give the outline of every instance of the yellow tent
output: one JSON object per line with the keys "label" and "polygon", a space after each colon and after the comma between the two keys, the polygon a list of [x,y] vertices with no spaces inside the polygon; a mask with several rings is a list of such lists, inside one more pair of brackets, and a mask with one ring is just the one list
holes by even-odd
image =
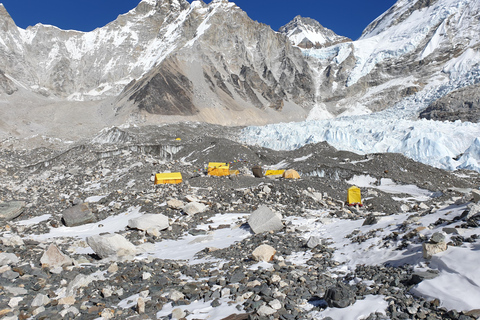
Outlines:
{"label": "yellow tent", "polygon": [[282,176],[284,174],[285,170],[267,170],[265,174],[265,176]]}
{"label": "yellow tent", "polygon": [[290,170],[286,170],[283,174],[283,178],[288,179],[299,179],[300,177],[300,176],[297,171],[296,171],[292,169],[288,169]]}
{"label": "yellow tent", "polygon": [[180,172],[175,172],[177,173],[160,173],[155,175],[155,185],[160,184],[178,184],[182,182],[182,176]]}
{"label": "yellow tent", "polygon": [[352,206],[357,205],[362,205],[361,198],[361,193],[360,188],[356,187],[357,186],[353,186],[348,189],[347,203]]}
{"label": "yellow tent", "polygon": [[208,175],[215,176],[226,176],[230,175],[229,164],[225,163],[215,162],[210,162],[208,165]]}

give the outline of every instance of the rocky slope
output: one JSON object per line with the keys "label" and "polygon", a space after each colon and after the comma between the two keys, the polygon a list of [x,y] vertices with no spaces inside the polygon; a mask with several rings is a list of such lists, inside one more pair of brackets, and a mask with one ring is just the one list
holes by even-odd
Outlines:
{"label": "rocky slope", "polygon": [[[349,316],[363,304],[363,317],[370,319],[426,318],[471,320],[478,317],[478,311],[467,306],[459,310],[445,306],[450,301],[411,294],[419,285],[437,277],[445,280],[444,270],[434,268],[435,258],[423,258],[421,244],[432,245],[434,240],[454,250],[468,250],[478,244],[479,207],[467,206],[479,181],[478,173],[466,171],[458,175],[419,164],[398,155],[361,155],[338,151],[324,143],[286,152],[244,146],[231,140],[217,138],[238,134],[233,130],[205,125],[170,125],[166,126],[104,130],[92,143],[78,144],[63,150],[39,149],[18,151],[0,150],[0,219],[0,240],[3,246],[0,255],[0,313],[3,319],[43,318],[120,319],[170,319],[193,318],[238,319],[326,319],[324,312],[342,312]],[[364,208],[345,207],[347,182],[359,175],[368,175],[379,183],[362,188]],[[296,168],[303,176],[297,180],[256,178],[250,173],[253,165],[276,168]],[[280,228],[265,232],[253,232],[259,227],[251,218],[261,206],[263,214],[281,213]],[[229,161],[241,174],[231,177],[205,176],[204,167],[208,161]],[[179,185],[153,185],[153,174],[172,170],[182,172],[185,181]],[[376,255],[374,264],[357,261],[355,251]],[[381,180],[389,178],[397,182],[397,189],[382,188]],[[254,251],[259,248],[274,249],[264,257]],[[345,262],[342,258],[346,247],[353,248]],[[389,259],[383,262],[382,250],[390,250]],[[401,262],[412,255],[413,267]],[[423,189],[411,188],[413,182]],[[159,224],[155,217],[167,223]],[[431,259],[431,268],[425,267]]]}

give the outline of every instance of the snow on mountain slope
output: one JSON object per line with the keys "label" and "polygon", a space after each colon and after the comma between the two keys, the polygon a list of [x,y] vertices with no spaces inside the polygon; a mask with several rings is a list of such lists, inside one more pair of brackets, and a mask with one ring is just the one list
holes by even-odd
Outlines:
{"label": "snow on mountain slope", "polygon": [[178,28],[191,8],[186,1],[171,0],[162,2],[143,1],[134,9],[103,27],[87,33],[75,31],[62,30],[53,26],[38,24],[25,30],[15,26],[5,9],[1,19],[9,26],[8,31],[1,36],[0,55],[5,58],[0,64],[0,69],[37,92],[47,95],[54,95],[75,100],[91,99],[96,97],[117,95],[130,81],[141,76],[176,48],[181,32]]}
{"label": "snow on mountain slope", "polygon": [[[447,82],[454,77],[460,77],[480,62],[480,2],[471,0],[405,1],[400,0],[384,14],[369,25],[359,40],[335,45],[327,48],[303,50],[311,66],[319,75],[316,80],[318,105],[325,104],[327,111],[335,116],[358,108],[375,112],[388,108],[406,97],[422,90],[432,82]],[[449,68],[453,63],[462,63],[462,67]]]}
{"label": "snow on mountain slope", "polygon": [[[326,99],[318,101],[307,122],[270,125],[262,128],[256,127],[245,128],[242,140],[276,149],[293,149],[309,143],[326,141],[337,148],[361,153],[398,152],[418,161],[438,167],[452,170],[466,168],[480,171],[478,145],[476,138],[480,136],[480,125],[467,122],[455,122],[417,121],[418,113],[437,100],[453,91],[478,84],[480,80],[480,2],[468,0],[440,0],[433,2],[400,0],[389,10],[370,25],[358,41],[340,44],[326,48],[303,50],[312,67],[317,69],[317,82],[319,95],[326,95]],[[372,111],[386,110],[363,116],[354,115],[322,121],[331,114],[350,114],[369,113]],[[329,90],[338,93],[328,96]],[[371,107],[380,103],[382,108]]]}
{"label": "snow on mountain slope", "polygon": [[338,43],[350,41],[350,39],[336,34],[335,32],[322,26],[318,21],[308,18],[297,16],[290,22],[287,25],[280,27],[279,32],[284,34],[291,40],[294,45],[304,49],[313,48],[318,48],[327,47]]}

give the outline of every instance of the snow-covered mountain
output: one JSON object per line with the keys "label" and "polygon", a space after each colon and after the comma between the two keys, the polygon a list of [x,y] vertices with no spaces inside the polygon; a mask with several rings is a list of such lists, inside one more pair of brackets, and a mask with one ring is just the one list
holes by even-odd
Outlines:
{"label": "snow-covered mountain", "polygon": [[[388,152],[399,152],[424,163],[447,169],[467,169],[480,170],[480,156],[478,149],[480,130],[478,123],[458,122],[417,121],[419,114],[428,119],[475,121],[478,102],[478,84],[480,80],[480,3],[476,1],[439,0],[435,1],[399,1],[369,26],[358,41],[344,43],[321,49],[309,49],[303,51],[313,69],[317,69],[318,103],[309,116],[309,121],[302,123],[281,124],[245,130],[243,140],[278,149],[289,149],[320,141],[326,141],[338,148],[363,153]],[[339,114],[345,117],[325,120]],[[359,117],[359,113],[369,114]]]}
{"label": "snow-covered mountain", "polygon": [[[434,119],[440,113],[443,120],[475,120],[470,111],[477,103],[476,94],[480,77],[480,2],[472,0],[399,1],[367,27],[358,41],[350,41],[335,34],[311,19],[297,17],[278,32],[265,25],[251,20],[242,9],[229,1],[215,0],[208,4],[201,1],[169,0],[142,0],[138,6],[107,25],[88,33],[61,30],[53,26],[38,25],[24,29],[18,28],[4,7],[0,6],[0,99],[0,106],[3,117],[0,121],[0,138],[46,135],[74,140],[107,126],[127,124],[147,124],[189,120],[232,125],[245,125],[297,120],[314,120],[351,115],[355,116],[328,123],[335,128],[337,123],[347,124],[355,137],[359,126],[381,129],[378,121],[416,120],[420,112],[428,110],[427,118]],[[404,148],[415,143],[399,147],[388,146],[379,134],[368,142],[353,142],[344,148],[361,152],[393,151],[414,154]],[[446,156],[455,161],[473,142],[473,137],[468,138],[429,162],[453,169],[464,165],[441,159]],[[297,136],[292,144],[299,145],[316,138]],[[358,114],[368,114],[384,110],[379,114],[358,122]],[[429,146],[431,141],[438,142],[431,138],[422,140],[421,146]],[[408,138],[394,133],[399,142]],[[449,102],[453,97],[456,102],[454,107]],[[418,123],[414,121],[407,125],[415,127]]]}
{"label": "snow-covered mountain", "polygon": [[299,16],[296,16],[292,21],[279,29],[279,32],[283,33],[291,40],[294,45],[304,49],[328,47],[339,43],[351,41],[349,38],[338,35],[333,31],[324,27],[317,21],[313,19]]}
{"label": "snow-covered mountain", "polygon": [[105,26],[88,33],[61,30],[53,26],[37,25],[24,30],[17,27],[2,5],[0,9],[4,33],[0,38],[0,70],[20,87],[46,96],[79,101],[98,99],[121,94],[116,108],[125,107],[131,101],[135,106],[127,111],[134,112],[139,109],[155,114],[189,116],[198,114],[199,119],[211,122],[236,123],[236,118],[255,119],[260,123],[273,119],[279,114],[277,120],[298,119],[305,116],[314,99],[314,91],[311,72],[299,49],[290,45],[287,38],[264,25],[253,21],[236,5],[227,1],[213,1],[208,5],[200,1],[195,1],[191,4],[184,0],[143,0],[137,7]]}

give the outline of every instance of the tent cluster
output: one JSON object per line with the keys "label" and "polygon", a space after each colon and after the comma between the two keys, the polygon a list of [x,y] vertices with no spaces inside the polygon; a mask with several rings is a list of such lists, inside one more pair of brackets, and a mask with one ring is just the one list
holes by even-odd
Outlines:
{"label": "tent cluster", "polygon": [[[226,176],[237,175],[240,173],[239,170],[231,170],[230,165],[237,162],[247,162],[242,160],[236,160],[233,162],[209,162],[206,170],[206,174],[210,176]],[[297,171],[292,169],[286,170],[266,170],[264,175],[262,168],[258,166],[253,166],[252,171],[255,177],[261,177],[265,176],[271,178],[278,178],[282,177],[286,179],[299,179],[300,177]],[[182,176],[180,172],[175,172],[173,173],[156,173],[154,181],[155,185],[160,184],[180,184],[183,180]],[[201,170],[195,170],[196,172]]]}

